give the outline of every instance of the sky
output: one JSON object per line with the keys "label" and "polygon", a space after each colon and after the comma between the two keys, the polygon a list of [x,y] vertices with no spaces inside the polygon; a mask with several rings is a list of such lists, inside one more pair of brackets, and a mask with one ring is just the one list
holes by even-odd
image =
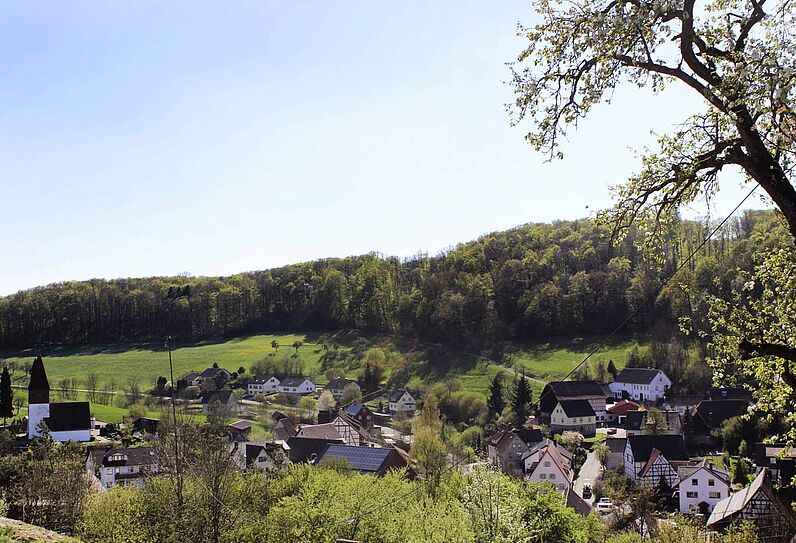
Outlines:
{"label": "sky", "polygon": [[[483,234],[525,223],[581,218],[611,204],[610,186],[617,186],[638,168],[638,150],[655,142],[650,130],[665,132],[699,106],[698,98],[683,90],[656,95],[630,87],[619,89],[611,105],[599,107],[564,143],[565,160],[549,163],[522,139],[529,126],[511,127],[504,105],[512,99],[507,65],[524,46],[514,27],[535,22],[530,1],[441,1],[437,2],[265,1],[213,2],[172,0],[161,2],[14,2],[0,5],[0,225],[0,295],[56,281],[178,274],[225,275],[327,257],[377,252],[401,256],[439,251]],[[709,212],[717,216],[728,212],[743,197],[739,182],[729,179]],[[704,216],[707,208],[697,205],[686,213]]]}

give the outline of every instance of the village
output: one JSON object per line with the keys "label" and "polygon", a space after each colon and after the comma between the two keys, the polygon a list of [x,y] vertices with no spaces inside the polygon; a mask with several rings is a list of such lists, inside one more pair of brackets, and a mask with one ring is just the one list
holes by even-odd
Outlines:
{"label": "village", "polygon": [[[796,529],[796,516],[788,504],[795,499],[796,449],[783,443],[764,443],[766,437],[740,428],[753,399],[747,391],[735,388],[709,388],[701,394],[674,395],[672,382],[661,369],[625,367],[606,385],[593,380],[555,381],[546,383],[533,410],[524,420],[493,423],[494,432],[477,443],[470,453],[449,452],[446,465],[465,473],[489,465],[518,480],[544,484],[580,515],[596,514],[607,524],[628,523],[643,530],[653,510],[638,502],[657,502],[655,514],[659,520],[672,513],[687,515],[714,532],[722,532],[743,522],[754,522],[760,541],[787,542]],[[229,456],[241,472],[285,473],[291,464],[344,465],[353,473],[381,477],[397,469],[409,480],[423,478],[413,451],[413,422],[425,400],[405,388],[389,390],[353,379],[337,376],[321,387],[303,375],[251,375],[234,386],[231,372],[216,365],[177,377],[175,389],[160,380],[156,385],[173,404],[182,413],[200,413],[221,422]],[[97,493],[118,487],[138,486],[161,473],[159,448],[160,419],[133,414],[117,425],[92,418],[89,402],[53,402],[44,360],[37,356],[30,369],[27,415],[15,425],[15,451],[25,451],[31,442],[42,439],[85,444],[85,467]],[[261,424],[269,427],[265,434],[254,429]],[[160,418],[169,419],[171,412],[164,408]]]}

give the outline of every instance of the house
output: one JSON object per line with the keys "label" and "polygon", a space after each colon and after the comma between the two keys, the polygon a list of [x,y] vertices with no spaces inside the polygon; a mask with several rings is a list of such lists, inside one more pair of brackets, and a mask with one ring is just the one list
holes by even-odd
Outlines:
{"label": "house", "polygon": [[252,395],[261,394],[268,394],[277,392],[277,388],[280,383],[280,380],[274,376],[266,378],[255,378],[248,383],[247,392]]}
{"label": "house", "polygon": [[679,394],[677,395],[668,395],[663,402],[662,407],[667,410],[676,410],[682,418],[689,414],[697,404],[704,399],[702,394]]}
{"label": "house", "polygon": [[327,424],[305,425],[301,425],[296,434],[296,437],[298,437],[336,441],[342,441],[342,437],[332,423],[325,423]]}
{"label": "house", "polygon": [[665,435],[641,435],[629,436],[626,443],[624,469],[626,475],[633,483],[640,483],[644,482],[657,485],[663,480],[670,488],[677,478],[677,468],[689,459],[684,440],[682,435]]}
{"label": "house", "polygon": [[523,457],[534,446],[544,439],[539,429],[514,428],[510,425],[506,425],[501,428],[487,440],[487,456],[494,465],[499,465],[504,472],[517,478],[522,478],[525,471],[523,467]]}
{"label": "house", "polygon": [[204,380],[200,372],[192,371],[181,377],[178,381],[178,388],[181,388],[180,385],[181,382],[185,383],[185,386],[201,386]]}
{"label": "house", "polygon": [[535,482],[549,482],[559,491],[563,493],[571,486],[573,478],[573,471],[571,467],[571,458],[562,454],[563,448],[558,446],[549,439],[545,439],[524,454],[522,460],[526,479]]}
{"label": "house", "polygon": [[297,434],[297,430],[288,417],[282,417],[277,420],[271,432],[275,440],[279,440],[286,441]]}
{"label": "house", "polygon": [[29,403],[28,407],[27,438],[41,437],[43,426],[49,430],[50,435],[54,441],[63,442],[69,441],[86,442],[91,440],[91,416],[88,402],[51,403],[49,399],[50,387],[42,359],[39,355],[34,361],[30,370],[30,380],[28,388]]}
{"label": "house", "polygon": [[328,444],[343,444],[342,439],[333,439],[313,438],[294,436],[286,440],[286,448],[289,460],[293,463],[304,463],[308,462],[315,463]]}
{"label": "house", "polygon": [[251,422],[244,420],[240,420],[227,425],[226,430],[232,437],[234,441],[247,441],[251,433],[253,426]]}
{"label": "house", "polygon": [[586,380],[582,381],[554,381],[546,384],[541,393],[539,399],[540,422],[549,423],[551,414],[561,400],[587,400],[595,414],[596,423],[601,424],[605,422],[607,414],[606,409],[606,392],[600,384],[593,380]]}
{"label": "house", "polygon": [[343,391],[346,387],[350,385],[355,386],[357,390],[361,390],[359,384],[355,380],[347,379],[343,377],[340,377],[335,379],[330,380],[324,388],[325,390],[329,390],[334,398],[334,399],[339,401],[342,396]]}
{"label": "house", "polygon": [[622,438],[610,437],[603,442],[607,445],[609,452],[605,467],[608,470],[614,470],[624,466],[625,446],[626,448],[627,438]]}
{"label": "house", "polygon": [[615,378],[609,387],[616,399],[629,399],[640,401],[656,402],[662,400],[667,390],[671,387],[672,383],[662,370],[649,368],[624,368]]}
{"label": "house", "polygon": [[351,464],[353,470],[361,474],[372,475],[381,477],[391,470],[408,468],[410,477],[414,477],[414,473],[409,464],[406,456],[393,447],[378,448],[374,447],[359,447],[340,444],[328,444],[318,457],[315,465],[321,465],[331,459],[336,458],[345,460]]}
{"label": "house", "polygon": [[388,399],[388,411],[393,414],[413,414],[416,409],[416,401],[408,391],[404,389],[397,389],[392,393]]}
{"label": "house", "polygon": [[606,420],[610,423],[615,423],[621,426],[624,424],[628,412],[638,410],[640,406],[638,403],[628,400],[622,400],[607,408],[607,415]]}
{"label": "house", "polygon": [[316,385],[310,380],[308,378],[299,376],[300,377],[287,377],[281,380],[277,387],[277,392],[293,396],[312,394],[316,391]]}
{"label": "house", "polygon": [[724,421],[734,417],[739,416],[747,412],[748,404],[745,400],[702,400],[691,412],[691,429],[694,434],[701,435],[710,435],[715,430],[720,430]]}
{"label": "house", "polygon": [[159,420],[157,419],[145,417],[138,417],[133,420],[132,427],[134,432],[142,432],[151,434],[156,435],[158,430]]}
{"label": "house", "polygon": [[237,413],[238,405],[236,395],[230,390],[208,390],[201,393],[202,412],[205,414],[211,413],[216,408],[222,409],[230,413]]}
{"label": "house", "polygon": [[775,494],[771,484],[768,470],[763,468],[751,485],[733,494],[717,503],[707,521],[707,527],[712,530],[723,531],[732,525],[750,521],[755,524],[758,541],[769,543],[785,543],[790,541],[796,531],[796,515],[789,505],[785,503]]}
{"label": "house", "polygon": [[[639,435],[649,433],[650,428],[649,411],[645,410],[631,411],[626,414],[624,426],[628,436],[633,435]],[[662,411],[661,413],[666,422],[666,429],[658,429],[657,434],[682,434],[682,422],[679,413],[675,411]]]}
{"label": "house", "polygon": [[596,415],[589,402],[583,398],[578,400],[560,400],[554,409],[551,415],[550,429],[554,433],[558,433],[566,431],[573,431],[578,432],[587,437],[593,437],[596,433]]}
{"label": "house", "polygon": [[588,516],[592,512],[592,507],[576,492],[574,488],[568,487],[565,492],[566,506],[572,509],[577,513],[584,517]]}
{"label": "house", "polygon": [[348,416],[344,411],[340,411],[340,413],[333,419],[331,423],[343,440],[346,445],[363,446],[367,444],[370,438],[365,430],[363,430],[357,421]]}
{"label": "house", "polygon": [[679,494],[679,509],[681,513],[699,513],[706,515],[712,511],[717,503],[730,495],[731,482],[728,473],[713,466],[706,458],[696,465],[680,466],[677,471],[677,479],[672,487],[676,494]]}
{"label": "house", "polygon": [[373,414],[369,408],[359,401],[355,401],[340,410],[346,415],[358,423],[362,429],[369,430],[373,428],[374,420]]}
{"label": "house", "polygon": [[285,449],[280,443],[267,442],[254,442],[234,443],[232,452],[238,464],[241,469],[249,469],[256,468],[264,470],[286,470],[290,462]]}
{"label": "house", "polygon": [[785,486],[792,485],[793,480],[796,475],[796,447],[788,447],[787,451],[784,450],[787,445],[784,443],[769,444],[755,443],[755,463],[758,468],[763,468],[767,469],[769,475],[770,481],[774,484]]}
{"label": "house", "polygon": [[114,448],[106,450],[92,450],[87,453],[86,468],[89,473],[97,477],[105,490],[118,486],[142,486],[144,479],[158,472],[158,459],[155,447],[137,447],[135,448]]}
{"label": "house", "polygon": [[743,388],[727,387],[721,387],[717,388],[711,388],[706,392],[704,400],[742,400],[748,403],[752,403],[752,396],[751,392]]}
{"label": "house", "polygon": [[209,380],[223,380],[225,383],[231,379],[231,372],[223,368],[217,367],[217,364],[212,367],[208,368],[203,371],[200,375],[202,382]]}

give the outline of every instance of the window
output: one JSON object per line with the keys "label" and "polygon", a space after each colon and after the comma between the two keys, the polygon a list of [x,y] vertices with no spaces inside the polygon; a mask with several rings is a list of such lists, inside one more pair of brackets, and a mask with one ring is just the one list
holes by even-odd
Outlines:
{"label": "window", "polygon": [[542,480],[546,480],[547,476],[545,473],[541,473],[543,474],[540,474],[540,479]]}
{"label": "window", "polygon": [[544,467],[550,467],[550,463],[549,461],[545,461],[544,463]]}
{"label": "window", "polygon": [[721,492],[709,492],[709,498],[714,499],[720,499],[721,497]]}
{"label": "window", "polygon": [[552,473],[549,475],[549,479],[554,480],[555,480],[556,476],[554,473]]}
{"label": "window", "polygon": [[708,486],[712,486],[711,487],[715,486],[715,480],[711,479],[709,479],[708,482]]}
{"label": "window", "polygon": [[698,480],[696,479],[692,479],[691,482],[692,486],[698,486]]}
{"label": "window", "polygon": [[694,491],[690,491],[686,492],[686,497],[689,498],[697,499],[698,497],[698,493]]}

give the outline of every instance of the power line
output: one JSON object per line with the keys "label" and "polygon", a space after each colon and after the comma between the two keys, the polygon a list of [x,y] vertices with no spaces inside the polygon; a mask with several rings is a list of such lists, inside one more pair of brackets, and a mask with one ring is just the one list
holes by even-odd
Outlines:
{"label": "power line", "polygon": [[[570,377],[595,354],[607,344],[609,340],[646,306],[657,297],[666,285],[674,278],[676,274],[686,266],[693,258],[739,209],[752,195],[760,185],[756,184],[733,209],[701,242],[675,270],[662,283],[656,290],[653,296],[648,297],[639,305],[618,325],[569,372],[559,381],[564,381]],[[533,405],[538,408],[545,394],[544,388],[538,400]],[[548,393],[553,388],[549,387]]]}

